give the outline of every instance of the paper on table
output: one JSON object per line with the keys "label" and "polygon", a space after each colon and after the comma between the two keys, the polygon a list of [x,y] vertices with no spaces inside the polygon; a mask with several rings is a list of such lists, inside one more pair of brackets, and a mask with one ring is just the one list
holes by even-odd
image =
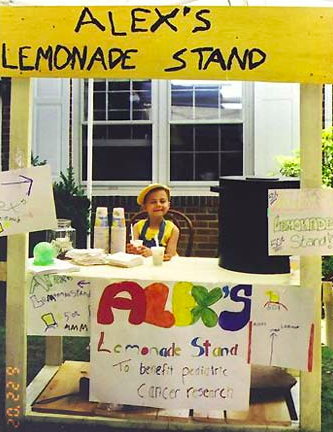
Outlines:
{"label": "paper on table", "polygon": [[127,253],[121,252],[117,252],[117,253],[106,255],[105,259],[107,264],[112,265],[124,267],[132,267],[136,266],[141,265],[144,263],[144,258],[140,255],[129,254]]}
{"label": "paper on table", "polygon": [[27,270],[30,272],[34,274],[52,274],[62,272],[72,272],[79,271],[80,267],[69,262],[57,259],[54,260],[54,264],[43,266],[33,265],[34,258],[30,258],[28,259]]}

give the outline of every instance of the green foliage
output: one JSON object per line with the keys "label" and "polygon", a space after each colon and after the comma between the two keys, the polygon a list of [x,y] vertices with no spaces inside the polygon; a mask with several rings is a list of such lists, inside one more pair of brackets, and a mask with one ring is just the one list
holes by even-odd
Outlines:
{"label": "green foliage", "polygon": [[322,150],[323,154],[322,169],[323,183],[328,187],[333,188],[333,128],[329,128],[322,131]]}
{"label": "green foliage", "polygon": [[283,176],[290,177],[299,177],[300,173],[300,152],[299,150],[295,150],[292,156],[282,156],[284,155],[277,156],[277,160],[280,165],[280,172]]}
{"label": "green foliage", "polygon": [[86,248],[86,237],[90,227],[90,200],[85,195],[85,193],[82,187],[76,184],[73,167],[67,168],[67,174],[61,172],[59,181],[53,183],[53,188],[56,210],[57,218],[71,219],[72,225],[77,231],[76,240],[76,247],[81,248]]}
{"label": "green foliage", "polygon": [[333,279],[333,256],[326,256],[322,257],[322,276],[323,280],[328,281],[332,281]]}
{"label": "green foliage", "polygon": [[[333,188],[333,127],[322,130],[322,181],[324,185],[328,187]],[[284,155],[277,156],[277,160],[280,165],[279,171],[283,176],[292,177],[298,177],[300,174],[300,154],[299,150],[294,151],[292,156],[282,156]]]}
{"label": "green foliage", "polygon": [[46,164],[47,162],[48,161],[44,159],[43,161],[40,160],[38,155],[36,156],[33,155],[33,153],[31,153],[31,165],[34,166],[41,166]]}
{"label": "green foliage", "polygon": [[58,182],[54,182],[53,185],[53,189],[58,192],[61,193],[66,193],[75,196],[83,196],[85,195],[84,191],[82,187],[76,184],[73,167],[68,167],[66,175],[62,172],[60,172],[60,181]]}

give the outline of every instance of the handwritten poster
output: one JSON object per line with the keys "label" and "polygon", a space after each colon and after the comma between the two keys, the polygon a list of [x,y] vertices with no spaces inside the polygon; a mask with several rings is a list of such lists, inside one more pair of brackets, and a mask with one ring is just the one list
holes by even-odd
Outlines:
{"label": "handwritten poster", "polygon": [[245,285],[193,284],[189,282],[166,283],[147,281],[122,281],[106,285],[95,280],[92,289],[91,366],[91,387],[90,400],[96,401],[155,407],[178,408],[232,409],[247,410],[249,401],[250,366],[247,362],[248,340],[248,324],[250,313],[251,285]]}
{"label": "handwritten poster", "polygon": [[0,173],[0,236],[4,236],[46,229],[52,229],[57,227],[56,215],[52,189],[52,183],[50,167],[46,164],[45,166],[35,167],[9,171]]}
{"label": "handwritten poster", "polygon": [[332,62],[332,47],[326,42],[333,39],[333,10],[329,8],[313,8],[221,7],[181,5],[136,7],[138,6],[88,6],[52,7],[0,7],[1,42],[0,47],[0,75],[11,77],[91,77],[177,79],[204,79],[327,83],[333,81]]}
{"label": "handwritten poster", "polygon": [[203,404],[208,409],[246,410],[249,402],[250,364],[290,367],[308,371],[312,371],[312,355],[315,332],[313,324],[313,290],[296,286],[233,284],[227,282],[201,283],[165,281],[112,279],[95,277],[86,278],[74,274],[29,275],[27,295],[28,313],[28,334],[39,335],[52,335],[91,336],[91,370],[90,401],[167,408],[202,408]]}
{"label": "handwritten poster", "polygon": [[308,189],[304,190],[292,189],[286,189],[284,190],[269,190],[268,195],[268,225],[269,233],[268,237],[269,245],[269,255],[333,255],[333,189]]}
{"label": "handwritten poster", "polygon": [[89,302],[90,292],[90,281],[66,275],[48,274],[50,275],[29,275],[28,284],[27,309],[28,317],[27,334],[32,335],[55,336],[88,336],[90,332]]}
{"label": "handwritten poster", "polygon": [[314,333],[313,316],[313,291],[302,287],[290,286],[267,286],[254,286],[255,294],[252,299],[252,305],[250,327],[251,340],[250,345],[250,362],[255,364],[272,366],[289,367],[307,371],[312,371]]}

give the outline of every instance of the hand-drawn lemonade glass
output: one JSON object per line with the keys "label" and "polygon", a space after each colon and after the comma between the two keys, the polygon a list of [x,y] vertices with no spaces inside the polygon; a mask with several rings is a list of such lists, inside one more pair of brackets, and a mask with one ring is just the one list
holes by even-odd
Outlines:
{"label": "hand-drawn lemonade glass", "polygon": [[67,219],[57,219],[57,223],[58,225],[57,229],[53,230],[47,230],[46,240],[55,248],[57,258],[64,259],[66,252],[74,248],[76,244],[76,231],[71,225],[71,220]]}

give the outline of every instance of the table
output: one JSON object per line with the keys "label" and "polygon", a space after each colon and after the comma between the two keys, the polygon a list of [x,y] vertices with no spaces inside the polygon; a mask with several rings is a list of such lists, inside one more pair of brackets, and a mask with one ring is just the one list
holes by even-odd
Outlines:
{"label": "table", "polygon": [[95,277],[127,279],[148,279],[161,281],[166,280],[176,281],[181,280],[189,280],[193,282],[200,282],[204,281],[208,283],[220,280],[229,281],[233,283],[262,284],[277,284],[296,285],[299,281],[289,274],[276,274],[272,275],[268,274],[252,274],[235,272],[218,267],[218,258],[185,257],[175,256],[168,262],[164,262],[162,266],[153,266],[151,258],[145,259],[144,265],[130,268],[124,268],[112,266],[81,266],[81,271],[71,274],[76,277]]}
{"label": "table", "polygon": [[[145,259],[144,265],[131,268],[124,268],[109,266],[97,266],[81,267],[79,272],[66,273],[77,280],[101,278],[107,281],[112,280],[134,280],[172,281],[176,282],[180,280],[190,281],[194,283],[216,283],[216,281],[224,281],[233,284],[264,284],[281,285],[298,284],[298,280],[292,277],[288,274],[276,275],[241,274],[220,268],[217,263],[217,259],[209,258],[179,257],[175,257],[169,262],[164,262],[162,266],[153,266],[150,258]],[[29,400],[30,404],[45,387],[48,381],[53,377],[54,373],[58,371],[58,367],[47,365],[37,378],[37,383],[32,383],[29,389]],[[40,415],[34,412],[28,406],[28,414],[33,417]],[[281,420],[284,426],[288,424],[285,417]],[[90,407],[88,410],[92,416],[97,414],[91,414],[94,410]],[[52,364],[52,355],[48,355],[49,360]],[[232,413],[230,413],[229,422],[232,422]],[[58,337],[52,337],[48,339],[58,340]],[[83,408],[87,411],[86,402]],[[213,421],[207,417],[206,421]],[[265,424],[270,424],[267,419]],[[284,416],[287,414],[284,408]],[[97,413],[101,412],[100,407]],[[46,394],[50,394],[48,389]],[[276,424],[280,424],[278,419]],[[82,414],[80,411],[76,414]],[[64,408],[64,401],[62,405]]]}

